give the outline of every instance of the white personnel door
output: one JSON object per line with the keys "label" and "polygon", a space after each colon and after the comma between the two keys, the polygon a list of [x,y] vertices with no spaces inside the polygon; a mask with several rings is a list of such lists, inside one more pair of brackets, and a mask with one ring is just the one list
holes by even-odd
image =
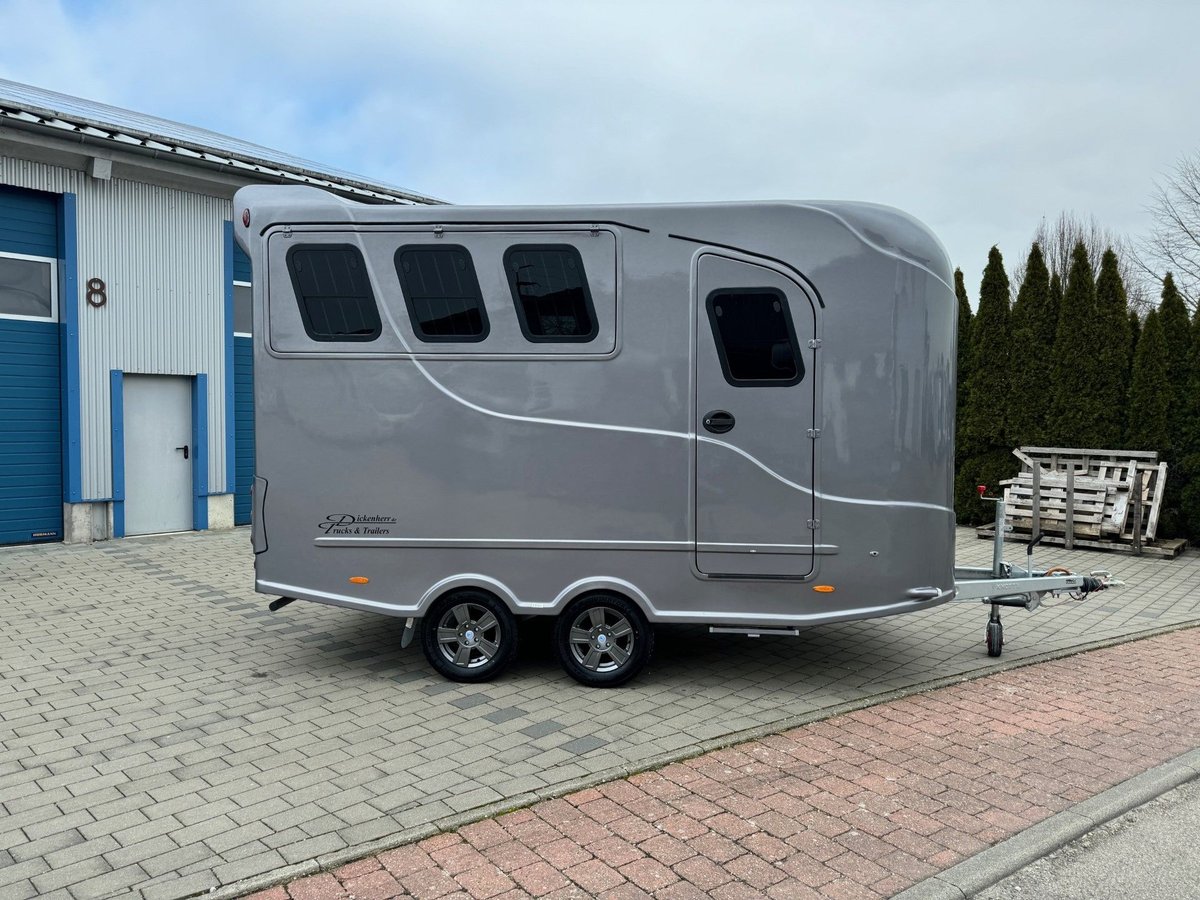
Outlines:
{"label": "white personnel door", "polygon": [[125,496],[125,534],[132,535],[184,531],[193,529],[192,498],[193,437],[192,432],[192,383],[187,376],[127,375],[123,377]]}

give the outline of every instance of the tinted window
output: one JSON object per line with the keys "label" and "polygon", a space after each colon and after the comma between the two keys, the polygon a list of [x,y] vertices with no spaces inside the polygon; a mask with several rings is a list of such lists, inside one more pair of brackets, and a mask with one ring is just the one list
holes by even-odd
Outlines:
{"label": "tinted window", "polygon": [[233,287],[234,313],[234,331],[238,334],[252,334],[252,286],[235,283]]}
{"label": "tinted window", "polygon": [[786,298],[780,290],[764,289],[739,289],[714,292],[707,300],[708,313],[723,371],[728,382],[737,385],[796,384],[804,376],[803,362],[799,352]]}
{"label": "tinted window", "polygon": [[489,324],[472,260],[467,250],[459,245],[419,246],[402,246],[396,253],[395,264],[415,334],[420,340],[430,342],[481,342],[488,334]]}
{"label": "tinted window", "polygon": [[538,342],[584,342],[596,337],[597,327],[592,301],[580,255],[576,249],[568,245],[518,245],[507,249],[504,259],[506,272],[522,329],[527,339]]}
{"label": "tinted window", "polygon": [[53,315],[52,268],[48,262],[0,256],[0,315],[7,315],[51,319]]}
{"label": "tinted window", "polygon": [[381,333],[380,319],[360,251],[355,247],[347,245],[304,245],[291,248],[287,260],[303,323],[309,337],[318,341],[372,341]]}

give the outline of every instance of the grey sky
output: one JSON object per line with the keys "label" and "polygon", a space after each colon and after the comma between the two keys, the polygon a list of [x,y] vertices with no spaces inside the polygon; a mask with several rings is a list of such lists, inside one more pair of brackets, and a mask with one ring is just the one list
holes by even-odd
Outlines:
{"label": "grey sky", "polygon": [[7,35],[0,76],[213,129],[459,203],[548,203],[778,198],[854,198],[899,206],[935,228],[975,294],[989,246],[998,244],[1011,265],[1024,253],[1039,218],[1069,209],[1134,238],[1144,230],[1151,183],[1200,142],[1200,71],[1193,44],[1200,31],[1200,4],[1193,2],[988,3],[952,2],[574,2],[542,0],[317,3],[306,0],[111,3],[0,0],[0,34]]}

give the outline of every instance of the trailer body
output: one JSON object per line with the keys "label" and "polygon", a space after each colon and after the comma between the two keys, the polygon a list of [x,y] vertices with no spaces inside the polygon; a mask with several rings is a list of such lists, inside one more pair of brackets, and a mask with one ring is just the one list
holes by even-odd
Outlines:
{"label": "trailer body", "polygon": [[799,202],[524,208],[364,206],[306,187],[248,187],[235,195],[235,234],[253,265],[256,466],[252,515],[257,591],[415,619],[455,592],[487,594],[513,615],[558,615],[576,599],[596,595],[623,597],[650,623],[694,623],[752,632],[929,609],[955,596],[953,480],[957,308],[946,253],[926,227],[897,210],[861,203]]}

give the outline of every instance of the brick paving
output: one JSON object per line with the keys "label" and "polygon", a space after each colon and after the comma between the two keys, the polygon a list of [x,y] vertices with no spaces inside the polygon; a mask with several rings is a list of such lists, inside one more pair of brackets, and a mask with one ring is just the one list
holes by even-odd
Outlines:
{"label": "brick paving", "polygon": [[[416,646],[400,652],[401,620],[299,602],[274,615],[254,592],[247,532],[0,549],[0,859],[0,896],[70,898],[139,894],[147,900],[171,900],[297,867],[328,867],[374,842],[398,842],[409,832],[459,816],[479,817],[733,740],[753,729],[771,730],[945,679],[994,671],[998,665],[1200,620],[1200,553],[1169,561],[1044,550],[1039,561],[1115,569],[1131,587],[1031,614],[1006,612],[1006,654],[997,662],[983,652],[984,607],[965,603],[899,617],[805,629],[799,637],[747,639],[690,628],[661,628],[657,660],[641,677],[618,691],[587,690],[567,679],[554,660],[546,623],[530,623],[517,664],[505,677],[487,685],[455,685],[432,674]],[[988,561],[990,546],[962,530],[958,558],[967,564]],[[609,875],[586,859],[572,867],[596,891]],[[646,862],[636,869],[647,884],[662,871]],[[554,878],[539,868],[527,877]]]}
{"label": "brick paving", "polygon": [[1200,629],[1190,629],[918,694],[567,795],[253,895],[250,900],[384,900],[390,898],[474,900],[595,896],[675,898],[885,898],[1127,778],[1200,745]]}

